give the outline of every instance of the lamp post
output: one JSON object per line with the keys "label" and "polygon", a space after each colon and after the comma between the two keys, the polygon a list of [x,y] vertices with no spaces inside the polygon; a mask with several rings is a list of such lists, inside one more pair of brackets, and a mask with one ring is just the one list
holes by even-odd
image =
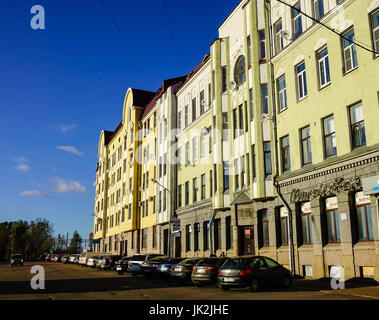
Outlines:
{"label": "lamp post", "polygon": [[161,187],[166,191],[169,193],[171,201],[170,208],[169,221],[168,238],[168,242],[167,246],[168,250],[168,256],[171,256],[171,221],[172,217],[171,210],[172,212],[173,203],[172,192],[168,189],[153,178],[150,180],[154,183],[155,183]]}

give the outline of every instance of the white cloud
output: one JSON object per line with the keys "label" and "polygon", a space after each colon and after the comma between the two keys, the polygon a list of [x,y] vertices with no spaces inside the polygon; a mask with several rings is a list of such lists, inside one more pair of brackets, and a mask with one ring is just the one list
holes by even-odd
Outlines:
{"label": "white cloud", "polygon": [[31,169],[27,162],[30,162],[24,157],[21,157],[12,159],[16,164],[17,165],[13,168],[19,171],[25,172],[30,170]]}
{"label": "white cloud", "polygon": [[53,126],[57,129],[57,130],[63,133],[67,133],[66,132],[74,130],[77,126],[76,124],[65,125],[61,123],[58,124]]}
{"label": "white cloud", "polygon": [[19,194],[22,196],[26,196],[39,197],[46,197],[48,196],[44,193],[37,190],[27,190],[29,191],[25,191]]}
{"label": "white cloud", "polygon": [[56,178],[56,184],[54,188],[55,191],[59,193],[70,193],[68,192],[75,193],[86,193],[87,191],[85,187],[81,185],[78,181],[74,180],[66,181],[60,178]]}
{"label": "white cloud", "polygon": [[72,146],[57,146],[56,148],[66,152],[74,154],[78,156],[82,156],[83,154],[83,153],[79,151],[79,150]]}

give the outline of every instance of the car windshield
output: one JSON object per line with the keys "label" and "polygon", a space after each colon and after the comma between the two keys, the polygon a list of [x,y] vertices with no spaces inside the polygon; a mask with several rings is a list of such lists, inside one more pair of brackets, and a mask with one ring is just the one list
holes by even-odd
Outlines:
{"label": "car windshield", "polygon": [[20,254],[14,254],[13,256],[12,254],[12,259],[22,259],[22,255]]}
{"label": "car windshield", "polygon": [[172,258],[168,260],[167,263],[172,264],[176,264],[182,261],[184,259],[180,258]]}
{"label": "car windshield", "polygon": [[201,260],[199,259],[186,259],[182,261],[177,265],[185,265],[190,264],[192,265],[197,263]]}
{"label": "car windshield", "polygon": [[222,260],[217,258],[208,258],[201,260],[197,265],[197,266],[201,266],[216,265],[222,262]]}
{"label": "car windshield", "polygon": [[254,259],[250,258],[239,258],[231,259],[233,258],[228,258],[225,262],[223,266],[224,267],[237,267],[249,265],[252,261]]}
{"label": "car windshield", "polygon": [[146,255],[137,255],[135,256],[134,256],[130,259],[133,261],[144,261],[146,257]]}

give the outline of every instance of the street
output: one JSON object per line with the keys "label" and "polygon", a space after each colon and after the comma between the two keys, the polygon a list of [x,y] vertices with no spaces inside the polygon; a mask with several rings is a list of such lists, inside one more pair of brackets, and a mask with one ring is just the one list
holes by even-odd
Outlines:
{"label": "street", "polygon": [[[35,300],[160,300],[368,300],[379,299],[379,287],[370,283],[346,284],[346,290],[332,290],[328,281],[295,280],[293,287],[289,289],[277,288],[264,289],[257,293],[253,293],[246,289],[233,289],[229,291],[223,291],[214,285],[200,287],[195,287],[191,284],[178,284],[172,281],[163,282],[157,279],[146,279],[142,276],[135,278],[129,274],[119,275],[113,271],[103,271],[91,268],[75,265],[56,263],[28,262],[22,267],[11,267],[7,264],[0,265],[0,300],[12,300],[16,299]],[[32,290],[30,281],[35,274],[30,273],[33,265],[43,266],[45,271],[45,290]]]}

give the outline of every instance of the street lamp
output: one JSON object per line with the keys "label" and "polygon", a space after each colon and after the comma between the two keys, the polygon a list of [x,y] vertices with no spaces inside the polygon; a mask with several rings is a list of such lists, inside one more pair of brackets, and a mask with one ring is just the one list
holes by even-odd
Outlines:
{"label": "street lamp", "polygon": [[[167,245],[168,249],[168,256],[171,256],[171,220],[172,216],[171,212],[172,208],[171,208],[169,216],[169,223],[168,238],[167,242],[169,243]],[[170,206],[173,207],[173,203],[172,192],[168,189],[153,178],[151,180],[152,182],[157,184],[164,189],[164,190],[168,192],[170,196],[171,202]]]}

